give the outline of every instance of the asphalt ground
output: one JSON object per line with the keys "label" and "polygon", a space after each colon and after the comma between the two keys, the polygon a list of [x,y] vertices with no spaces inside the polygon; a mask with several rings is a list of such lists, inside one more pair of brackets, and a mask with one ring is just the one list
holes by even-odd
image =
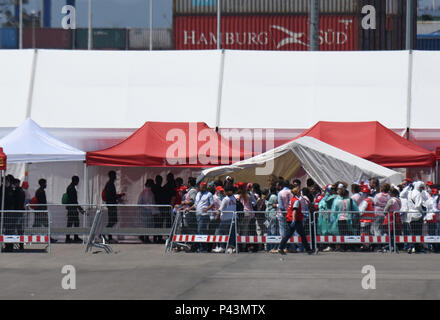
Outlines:
{"label": "asphalt ground", "polygon": [[[283,256],[261,252],[257,253],[224,254],[206,253],[165,253],[165,245],[151,244],[120,244],[112,245],[114,252],[109,255],[97,248],[86,254],[82,244],[70,244],[58,243],[52,245],[51,254],[27,248],[25,253],[0,253],[0,299],[122,299],[177,300],[208,299],[218,300],[253,299],[264,300],[281,299],[440,299],[440,254],[397,254],[364,252],[360,253],[346,252],[332,252],[309,255],[302,253],[294,253]],[[362,268],[367,265],[374,266],[376,274],[375,289],[363,289],[362,284]],[[66,264],[75,267],[76,288],[68,290],[62,288],[63,277],[72,276],[71,272],[63,274],[62,269]]]}

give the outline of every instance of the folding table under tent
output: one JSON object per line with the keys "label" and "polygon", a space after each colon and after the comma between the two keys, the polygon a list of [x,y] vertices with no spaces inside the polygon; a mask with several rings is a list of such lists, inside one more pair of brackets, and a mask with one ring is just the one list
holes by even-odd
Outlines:
{"label": "folding table under tent", "polygon": [[[47,164],[45,171],[48,175],[36,177],[31,186],[36,188],[39,178],[44,178],[48,181],[47,186],[47,194],[51,194],[55,195],[52,200],[55,200],[54,204],[61,204],[61,198],[71,180],[71,177],[75,174],[79,175],[79,172],[68,172],[72,162],[80,164],[75,169],[81,168],[84,172],[84,194],[87,195],[87,182],[85,159],[85,152],[84,152],[64,143],[56,138],[37,124],[32,119],[28,118],[8,135],[0,139],[0,145],[7,156],[7,165],[14,164]],[[51,183],[54,179],[60,177],[55,177],[57,170],[62,173],[62,176],[65,180],[62,185],[56,185]],[[60,168],[56,163],[63,164]],[[4,199],[2,196],[2,208]],[[31,193],[31,197],[35,194]]]}
{"label": "folding table under tent", "polygon": [[301,137],[283,145],[252,158],[229,165],[206,169],[202,172],[197,181],[208,180],[227,177],[228,175],[234,177],[235,181],[252,182],[260,183],[263,187],[267,185],[267,177],[272,174],[276,176],[281,176],[287,179],[292,179],[298,171],[302,168],[318,185],[323,186],[340,181],[351,183],[355,181],[365,181],[371,177],[378,177],[381,183],[386,182],[398,185],[402,181],[402,177],[401,173],[386,168],[337,148],[311,137]]}

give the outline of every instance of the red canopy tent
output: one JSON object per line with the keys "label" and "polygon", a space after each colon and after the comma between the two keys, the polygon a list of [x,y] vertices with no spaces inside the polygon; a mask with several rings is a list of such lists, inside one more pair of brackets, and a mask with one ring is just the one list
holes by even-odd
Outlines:
{"label": "red canopy tent", "polygon": [[433,167],[435,164],[435,157],[433,153],[409,141],[398,135],[378,122],[327,122],[321,121],[309,129],[302,133],[299,137],[306,136],[310,136],[360,157],[389,168],[428,167]]}
{"label": "red canopy tent", "polygon": [[238,147],[233,147],[233,143],[225,139],[218,133],[203,122],[192,123],[182,122],[146,122],[143,126],[122,142],[112,147],[100,151],[88,152],[86,156],[87,165],[94,166],[152,167],[167,167],[200,168],[212,167],[229,164],[253,156],[252,152],[244,150]]}

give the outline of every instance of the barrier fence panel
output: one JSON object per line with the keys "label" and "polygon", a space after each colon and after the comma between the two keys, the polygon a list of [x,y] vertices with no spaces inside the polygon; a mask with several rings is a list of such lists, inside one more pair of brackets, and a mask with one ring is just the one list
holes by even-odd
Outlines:
{"label": "barrier fence panel", "polygon": [[[103,223],[102,220],[102,212],[99,208],[95,214],[88,238],[85,251],[86,253],[93,247],[101,248],[105,250],[107,254],[108,253],[112,252],[112,250],[110,246],[106,244],[105,245],[105,240],[102,236]],[[95,239],[100,238],[102,239],[102,243],[98,243]]]}
{"label": "barrier fence panel", "polygon": [[11,210],[12,211],[3,211],[1,216],[0,237],[0,245],[5,244],[5,250],[8,251],[16,244],[20,244],[20,246],[26,244],[47,244],[47,251],[50,252],[50,246],[51,222],[50,215],[48,211]]}
{"label": "barrier fence panel", "polygon": [[71,235],[75,237],[80,236],[85,236],[89,234],[91,221],[90,217],[93,217],[97,209],[97,205],[88,205],[80,204],[76,205],[56,204],[30,204],[26,205],[26,210],[33,211],[43,209],[48,211],[50,213],[51,221],[51,234],[55,236],[64,235]]}
{"label": "barrier fence panel", "polygon": [[[422,250],[424,246],[433,251],[440,252],[440,225],[437,220],[438,213],[424,213],[420,215],[415,213],[370,211],[366,212],[342,211],[317,211],[312,214],[304,213],[304,232],[311,247],[318,251],[318,246],[327,245],[336,246],[336,250],[367,250],[376,249],[382,252],[396,252],[401,249]],[[279,213],[276,218],[267,216],[265,212],[233,212],[233,223],[229,223],[229,238],[234,237],[237,245],[236,252],[249,250],[249,246],[266,245],[266,250],[277,249],[286,231],[285,212]],[[226,235],[226,229],[221,233],[217,231],[224,229],[215,222],[215,214],[209,214],[205,217],[199,216],[194,212],[178,212],[171,234],[172,242],[169,251],[173,244],[185,245],[189,248],[200,248],[200,244],[216,242],[221,243],[228,242],[228,238],[216,238],[218,234]],[[302,245],[301,235],[295,234],[287,240],[289,244]]]}
{"label": "barrier fence panel", "polygon": [[[255,245],[264,245],[266,251],[277,250],[280,243],[284,235],[287,231],[288,225],[286,222],[286,212],[279,212],[276,217],[270,217],[266,211],[253,211],[251,212],[236,212],[237,240],[237,253],[241,250],[243,251],[256,250]],[[289,244],[288,250],[292,251],[302,251],[304,250],[301,236],[295,231],[294,235],[286,242]],[[310,215],[305,211],[303,225],[307,243],[311,246],[313,242],[311,237],[313,224],[310,220]]]}
{"label": "barrier fence panel", "polygon": [[[316,226],[315,241],[316,245],[320,244],[337,245],[336,250],[344,250],[349,249],[356,250],[358,244],[362,248],[369,248],[370,244],[378,245],[384,245],[383,250],[391,250],[393,242],[393,227],[392,220],[382,212],[365,212],[343,211],[317,211],[315,214]],[[331,247],[327,247],[326,251]]]}
{"label": "barrier fence panel", "polygon": [[202,214],[194,211],[178,211],[168,248],[168,252],[173,249],[178,251],[183,247],[188,251],[197,252],[195,251],[206,252],[210,251],[218,253],[223,252],[227,253],[230,246],[235,247],[235,239],[234,212],[224,212],[220,213],[215,211]]}
{"label": "barrier fence panel", "polygon": [[440,252],[440,233],[438,219],[438,213],[429,211],[428,212],[410,211],[408,212],[403,212],[395,213],[396,216],[400,216],[399,219],[395,219],[395,239],[396,247],[400,250],[410,251],[408,253],[423,252],[429,250],[435,252]]}
{"label": "barrier fence panel", "polygon": [[[118,204],[114,205],[108,204],[104,204],[101,208],[103,215],[103,219],[104,227],[102,231],[102,235],[127,236],[169,236],[174,219],[171,205],[148,205],[126,204]],[[89,223],[94,220],[88,219]]]}

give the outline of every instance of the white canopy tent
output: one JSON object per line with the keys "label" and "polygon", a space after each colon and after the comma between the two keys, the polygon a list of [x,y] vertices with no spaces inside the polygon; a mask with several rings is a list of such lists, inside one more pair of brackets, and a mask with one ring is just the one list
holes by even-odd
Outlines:
{"label": "white canopy tent", "polygon": [[[38,125],[32,119],[28,118],[8,135],[0,139],[0,146],[2,146],[7,156],[7,172],[22,180],[25,175],[25,165],[29,165],[29,185],[33,187],[29,191],[34,190],[38,188],[38,181],[41,177],[46,179],[50,188],[47,193],[48,202],[56,203],[60,203],[63,194],[73,175],[77,175],[83,178],[86,174],[85,169],[85,152],[77,149],[57,139]],[[86,190],[83,190],[82,196],[86,195]]]}
{"label": "white canopy tent", "polygon": [[268,175],[282,176],[286,179],[291,179],[303,168],[308,175],[312,179],[321,186],[333,183],[337,181],[345,181],[348,183],[355,181],[365,181],[371,177],[378,177],[381,183],[386,182],[396,184],[400,183],[403,178],[401,174],[356,156],[311,137],[302,137],[272,150],[246,160],[238,162],[228,166],[223,166],[207,169],[202,172],[198,180],[211,180],[219,177],[223,178],[228,175],[233,176],[236,181],[256,182],[262,185],[267,185],[267,179]]}

